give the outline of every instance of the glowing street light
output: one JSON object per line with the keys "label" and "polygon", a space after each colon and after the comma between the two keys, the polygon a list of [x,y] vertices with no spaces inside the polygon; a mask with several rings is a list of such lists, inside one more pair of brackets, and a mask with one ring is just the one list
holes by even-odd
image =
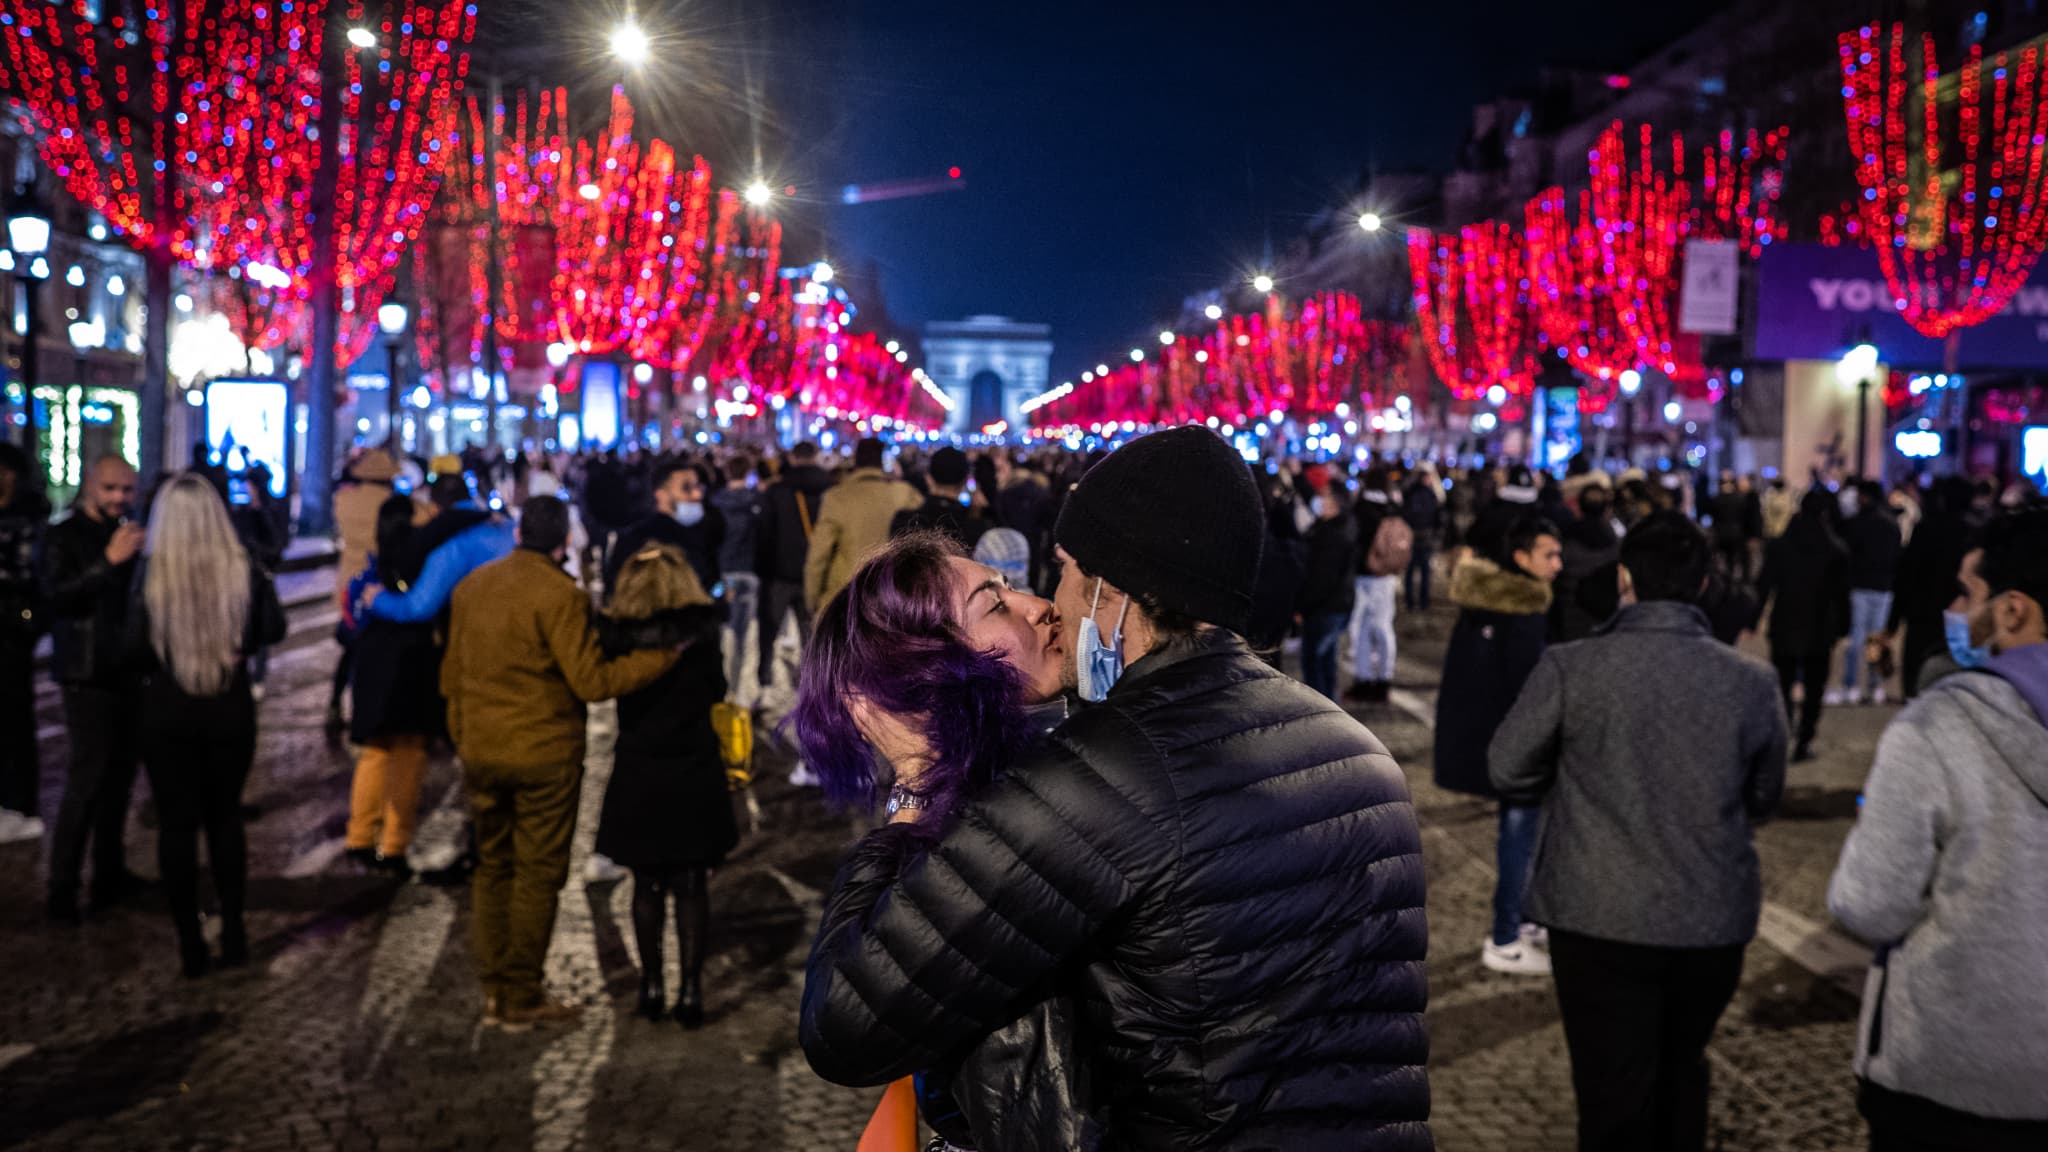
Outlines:
{"label": "glowing street light", "polygon": [[377,44],[377,39],[374,33],[363,27],[350,27],[347,32],[348,43],[357,48],[362,49],[374,48]]}
{"label": "glowing street light", "polygon": [[1161,345],[1166,346],[1171,346],[1175,341],[1175,334],[1170,331],[1161,331],[1158,338]]}
{"label": "glowing street light", "polygon": [[1139,348],[1133,348],[1130,353],[1130,358],[1133,363],[1143,362],[1145,355],[1143,350]]}
{"label": "glowing street light", "polygon": [[1639,392],[1642,386],[1642,376],[1638,370],[1631,368],[1620,373],[1618,381],[1620,390],[1624,396],[1633,397]]}
{"label": "glowing street light", "polygon": [[1361,214],[1358,219],[1359,226],[1364,232],[1373,233],[1380,231],[1383,225],[1382,218],[1376,213],[1368,211]]}
{"label": "glowing street light", "polygon": [[764,181],[756,180],[748,185],[744,192],[744,198],[749,205],[760,207],[767,205],[773,197],[773,191]]}
{"label": "glowing street light", "polygon": [[1207,319],[1214,321],[1219,321],[1223,315],[1223,310],[1220,305],[1214,304],[1210,304],[1205,308],[1204,313]]}
{"label": "glowing street light", "polygon": [[635,21],[628,19],[617,26],[611,34],[610,44],[613,55],[629,67],[637,68],[644,64],[648,58],[651,46],[648,36]]}
{"label": "glowing street light", "polygon": [[1261,273],[1254,276],[1252,280],[1252,285],[1256,291],[1263,294],[1272,292],[1276,283],[1269,274]]}

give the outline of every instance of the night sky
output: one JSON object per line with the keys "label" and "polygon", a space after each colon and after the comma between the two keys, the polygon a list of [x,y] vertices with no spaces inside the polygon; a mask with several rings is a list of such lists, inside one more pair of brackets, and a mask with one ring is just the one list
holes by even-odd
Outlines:
{"label": "night sky", "polygon": [[[1542,64],[1621,69],[1691,25],[1708,4],[1695,0],[1659,5],[1596,0],[1371,3],[1292,0],[1229,4],[1045,0],[1031,5],[931,0],[640,0],[649,29],[681,28],[658,68],[699,87],[698,109],[737,95],[740,60],[752,64],[773,117],[765,158],[780,182],[796,183],[857,299],[873,299],[878,278],[892,334],[913,336],[925,321],[992,312],[1053,325],[1055,381],[1124,349],[1174,315],[1182,298],[1260,264],[1268,240],[1279,251],[1317,209],[1343,203],[1369,164],[1383,171],[1449,167],[1475,103],[1531,78]],[[952,164],[964,169],[966,191],[857,206],[834,205],[841,185],[941,175]],[[693,132],[698,150],[730,156],[740,144],[733,127]]]}

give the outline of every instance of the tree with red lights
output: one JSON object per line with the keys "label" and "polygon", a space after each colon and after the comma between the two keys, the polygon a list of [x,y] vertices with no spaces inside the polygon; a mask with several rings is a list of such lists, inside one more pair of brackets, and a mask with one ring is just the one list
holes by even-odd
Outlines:
{"label": "tree with red lights", "polygon": [[[1846,121],[1862,197],[1857,206],[1864,237],[1875,248],[1889,289],[1902,316],[1925,336],[1941,337],[1981,322],[2002,310],[2026,280],[2048,241],[2048,213],[2041,210],[2044,173],[2042,139],[2048,132],[2048,101],[2043,101],[2042,51],[2035,46],[1991,59],[1988,80],[1982,46],[1969,47],[1951,90],[1943,78],[1932,35],[1911,38],[1895,23],[1884,37],[1874,24],[1841,34],[1838,45]],[[1950,103],[1955,110],[1946,132],[1943,123]]]}
{"label": "tree with red lights", "polygon": [[1622,326],[1599,266],[1600,249],[1589,191],[1579,194],[1576,216],[1568,208],[1564,190],[1552,186],[1525,205],[1527,248],[1535,316],[1542,339],[1585,378],[1578,397],[1581,412],[1600,413],[1612,404],[1622,371],[1641,368],[1632,339]]}
{"label": "tree with red lights", "polygon": [[1522,235],[1506,223],[1489,222],[1465,226],[1456,236],[1412,229],[1408,239],[1415,310],[1432,367],[1453,395],[1466,401],[1479,398],[1498,385],[1513,397],[1533,393],[1536,371],[1534,330],[1526,285],[1526,260]]}

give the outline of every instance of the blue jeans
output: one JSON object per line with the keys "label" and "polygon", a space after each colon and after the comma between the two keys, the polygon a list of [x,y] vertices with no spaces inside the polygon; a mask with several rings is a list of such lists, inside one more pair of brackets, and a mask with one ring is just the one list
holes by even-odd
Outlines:
{"label": "blue jeans", "polygon": [[[1882,634],[1885,630],[1891,608],[1893,592],[1861,589],[1851,589],[1851,622],[1848,651],[1845,655],[1842,685],[1846,691],[1853,693],[1857,688],[1860,668],[1864,667],[1864,649],[1866,641],[1870,636]],[[1873,688],[1882,686],[1872,683]]]}
{"label": "blue jeans", "polygon": [[1343,613],[1327,613],[1305,616],[1303,624],[1302,657],[1304,683],[1333,701],[1337,696],[1337,665],[1339,645],[1346,629],[1347,615]]}
{"label": "blue jeans", "polygon": [[1497,838],[1497,880],[1493,902],[1494,911],[1492,938],[1494,944],[1504,946],[1512,943],[1518,938],[1523,920],[1523,907],[1532,864],[1541,807],[1503,804],[1500,808]]}
{"label": "blue jeans", "polygon": [[1369,682],[1390,682],[1394,679],[1396,648],[1394,622],[1400,578],[1395,576],[1361,576],[1356,577],[1356,600],[1350,626],[1353,633],[1354,676],[1357,680]]}
{"label": "blue jeans", "polygon": [[747,653],[751,627],[756,627],[761,584],[756,574],[727,572],[724,576],[725,592],[729,613],[726,629],[733,634],[727,657],[727,678],[729,689],[737,690]]}

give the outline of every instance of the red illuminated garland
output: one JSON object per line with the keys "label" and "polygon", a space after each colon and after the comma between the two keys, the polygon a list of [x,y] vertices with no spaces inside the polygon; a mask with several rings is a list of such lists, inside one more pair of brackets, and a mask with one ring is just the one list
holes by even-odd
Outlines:
{"label": "red illuminated garland", "polygon": [[[295,335],[311,269],[311,185],[318,163],[325,0],[169,0],[137,24],[118,14],[95,26],[82,0],[60,8],[34,0],[3,0],[0,34],[9,47],[0,71],[13,108],[69,191],[140,248],[164,239],[178,259],[197,269],[242,274],[264,264],[291,279],[242,337],[257,346]],[[345,68],[335,212],[344,358],[352,359],[371,338],[371,320],[401,253],[418,231],[447,155],[453,93],[467,66],[465,47],[475,31],[474,5],[408,3],[382,22],[377,48],[350,51]],[[157,204],[154,178],[176,165],[168,204]],[[361,0],[349,0],[348,19],[362,20]]]}
{"label": "red illuminated garland", "polygon": [[1702,360],[1699,337],[1677,331],[1677,310],[1685,242],[1692,239],[1736,241],[1751,256],[1784,234],[1784,225],[1774,217],[1786,140],[1785,129],[1747,134],[1738,150],[1733,134],[1725,131],[1702,155],[1702,174],[1697,190],[1686,174],[1686,149],[1680,134],[1669,135],[1667,163],[1659,163],[1655,130],[1646,124],[1638,128],[1633,161],[1622,123],[1611,124],[1589,152],[1591,198],[1601,256],[1600,269],[1621,326],[1630,337],[1639,360],[1667,374],[1686,395],[1711,398],[1717,389]]}
{"label": "red illuminated garland", "polygon": [[1498,385],[1515,397],[1533,392],[1536,366],[1533,354],[1534,337],[1527,304],[1529,286],[1521,236],[1508,225],[1490,222],[1466,226],[1455,238],[1411,229],[1408,240],[1415,309],[1433,369],[1453,395],[1463,400],[1477,399]]}
{"label": "red illuminated garland", "polygon": [[1621,372],[1642,367],[1631,338],[1621,324],[1607,286],[1589,192],[1580,192],[1576,218],[1567,210],[1564,190],[1553,186],[1526,205],[1528,251],[1536,314],[1542,338],[1585,378],[1578,397],[1580,410],[1596,414],[1606,410],[1615,398]]}
{"label": "red illuminated garland", "polygon": [[[1987,93],[1982,46],[1971,45],[1957,78],[1955,126],[1947,141],[1957,167],[1945,161],[1941,127],[1942,79],[1932,35],[1919,37],[1919,66],[1908,69],[1905,28],[1895,23],[1884,42],[1874,24],[1840,35],[1838,43],[1845,113],[1861,194],[1860,215],[1899,311],[1920,333],[1938,338],[1999,313],[2024,283],[2048,240],[2048,212],[2042,211],[2043,141],[2048,135],[2048,102],[2042,99],[2042,53],[2032,46],[2022,50],[2015,61],[2002,54],[1992,60]],[[1910,137],[1919,132],[1917,155]]]}
{"label": "red illuminated garland", "polygon": [[1347,293],[1322,293],[1306,298],[1290,310],[1277,295],[1269,297],[1264,312],[1224,316],[1213,330],[1201,335],[1178,335],[1137,362],[1125,362],[1103,374],[1087,373],[1074,391],[1049,402],[1030,418],[1038,427],[1103,429],[1110,425],[1171,424],[1214,419],[1234,425],[1249,425],[1279,412],[1306,419],[1353,411],[1363,420],[1405,359],[1409,330],[1405,324],[1365,319],[1359,299]]}

